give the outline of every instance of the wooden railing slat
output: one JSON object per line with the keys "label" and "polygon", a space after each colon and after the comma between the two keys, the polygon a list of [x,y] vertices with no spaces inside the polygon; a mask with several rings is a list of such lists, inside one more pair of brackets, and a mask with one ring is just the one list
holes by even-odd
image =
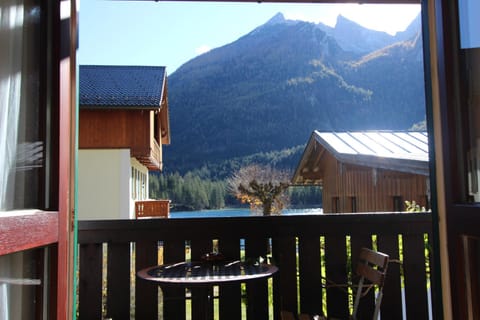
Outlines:
{"label": "wooden railing slat", "polygon": [[301,313],[312,314],[322,314],[322,305],[323,301],[322,292],[321,266],[320,243],[320,236],[309,236],[307,237],[299,237],[298,251],[299,259],[299,266],[300,272],[303,276],[299,279],[300,289],[300,298],[301,302],[300,309]]}
{"label": "wooden railing slat", "polygon": [[[241,320],[241,284],[230,284],[219,287],[219,319]],[[219,238],[218,249],[224,255],[225,259],[233,261],[240,259],[240,239],[236,238]]]}
{"label": "wooden railing slat", "polygon": [[[161,288],[163,297],[163,319],[167,320],[170,319],[180,319],[178,320],[186,319],[185,294],[185,288],[169,287],[165,287]],[[174,240],[167,240],[163,241],[163,255],[164,263],[174,263],[185,260],[185,238],[179,238]]]}
{"label": "wooden railing slat", "polygon": [[427,286],[427,279],[425,269],[424,240],[423,235],[403,235],[403,247],[404,263],[403,263],[405,279],[405,295],[407,310],[406,315],[408,319],[428,319],[428,300],[426,288]]}
{"label": "wooden railing slat", "polygon": [[296,250],[297,252],[296,239],[293,235],[288,237],[281,237],[273,240],[272,246],[273,248],[273,259],[280,269],[278,276],[279,285],[274,288],[274,292],[281,291],[277,294],[281,294],[280,302],[283,310],[287,310],[295,313],[298,309],[297,294],[297,267]]}
{"label": "wooden railing slat", "polygon": [[102,319],[102,243],[92,243],[90,244],[82,244],[80,247],[80,263],[79,270],[81,274],[86,276],[80,278],[79,285],[79,320],[98,319]]}
{"label": "wooden railing slat", "polygon": [[[337,284],[344,284],[348,283],[347,272],[347,262],[346,243],[345,236],[337,232],[339,235],[329,235],[325,237],[325,252],[326,274],[327,278]],[[348,319],[349,315],[348,302],[348,295],[344,290],[346,288],[341,289],[336,287],[327,289],[327,313],[328,317],[331,317],[343,319]]]}
{"label": "wooden railing slat", "polygon": [[107,306],[107,318],[122,320],[130,320],[130,243],[122,243],[120,244],[108,244],[108,258],[107,263],[108,267],[107,276],[107,291],[108,295]]}
{"label": "wooden railing slat", "polygon": [[389,255],[390,259],[390,264],[389,262],[384,288],[384,294],[381,307],[381,316],[383,319],[402,320],[402,304],[398,302],[402,301],[401,284],[400,278],[401,276],[401,266],[399,260],[399,244],[398,235],[383,235],[377,237],[378,250]]}
{"label": "wooden railing slat", "polygon": [[[158,286],[153,283],[144,280],[137,277],[135,288],[135,315],[136,319],[154,319],[158,318],[158,304],[157,300],[158,292]],[[137,241],[135,244],[135,268],[136,272],[150,266],[157,265],[158,253],[158,241]]]}
{"label": "wooden railing slat", "polygon": [[[208,315],[208,320],[213,319],[213,292],[212,288],[208,287],[204,287],[200,288],[191,288],[192,304],[192,320],[202,320],[206,319],[206,315]],[[191,255],[192,261],[200,261],[204,254],[212,252],[212,239],[195,239],[190,241]],[[209,298],[205,299],[206,294]]]}

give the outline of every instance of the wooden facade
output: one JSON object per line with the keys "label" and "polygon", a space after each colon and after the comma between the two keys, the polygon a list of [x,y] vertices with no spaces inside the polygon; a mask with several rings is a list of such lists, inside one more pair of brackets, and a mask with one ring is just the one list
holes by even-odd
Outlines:
{"label": "wooden facade", "polygon": [[162,170],[162,145],[170,143],[170,135],[167,91],[167,81],[166,68],[157,66],[120,66],[98,65],[80,65],[79,101],[80,105],[79,138],[79,149],[129,149],[131,156],[152,171]]}
{"label": "wooden facade", "polygon": [[421,207],[429,208],[429,181],[427,168],[428,162],[424,162],[425,170],[421,170],[422,162],[416,165],[407,159],[375,159],[371,155],[369,160],[361,159],[362,155],[356,155],[350,159],[350,155],[346,156],[338,153],[325,141],[317,137],[317,133],[314,133],[306,148],[305,152],[293,179],[294,184],[317,184],[323,187],[322,192],[323,212],[328,213],[381,212],[405,211],[405,201],[414,201]]}
{"label": "wooden facade", "polygon": [[80,109],[79,136],[79,145],[80,149],[119,149],[123,148],[130,149],[132,158],[134,157],[149,169],[158,171],[162,169],[162,151],[161,147],[162,141],[169,142],[167,127],[165,124],[167,116],[166,111],[162,112],[157,112],[153,110],[115,109],[100,109],[100,110],[88,108],[89,109]]}
{"label": "wooden facade", "polygon": [[406,173],[395,171],[341,163],[329,154],[323,181],[323,208],[324,212],[332,213],[375,212],[379,212],[405,211],[404,201],[414,201],[422,207],[428,208],[428,196],[427,191],[428,177],[423,175]]}

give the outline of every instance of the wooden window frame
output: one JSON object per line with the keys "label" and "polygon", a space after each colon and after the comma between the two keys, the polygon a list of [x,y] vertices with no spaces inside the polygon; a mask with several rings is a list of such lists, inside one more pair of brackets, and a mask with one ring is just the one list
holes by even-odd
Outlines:
{"label": "wooden window frame", "polygon": [[23,210],[3,212],[0,218],[0,256],[41,247],[50,246],[55,250],[51,253],[52,265],[50,284],[49,306],[51,319],[71,319],[73,314],[74,226],[74,183],[76,124],[76,60],[77,38],[77,9],[75,0],[48,1],[47,14],[51,16],[50,24],[46,31],[51,39],[49,45],[49,56],[50,64],[46,62],[46,68],[51,68],[51,76],[46,80],[51,86],[51,96],[54,107],[52,121],[56,122],[54,136],[58,138],[54,142],[57,151],[52,154],[55,158],[50,179],[54,182],[54,188],[51,199],[55,199],[58,210],[53,211],[31,210]]}
{"label": "wooden window frame", "polygon": [[[49,245],[58,242],[58,238],[59,230],[58,226],[59,222],[59,212],[35,211],[30,210],[28,211],[19,211],[7,212],[0,217],[0,255],[4,255],[12,253]],[[28,232],[28,238],[26,235]]]}
{"label": "wooden window frame", "polygon": [[357,198],[356,196],[352,196],[349,198],[350,202],[350,209],[351,213],[356,213],[358,209],[357,206]]}
{"label": "wooden window frame", "polygon": [[[58,244],[58,279],[70,279],[74,276],[71,268],[72,250],[72,228],[74,180],[73,163],[75,156],[75,107],[75,77],[76,69],[75,54],[77,30],[76,0],[60,0],[51,2],[70,5],[70,17],[67,29],[57,30],[60,41],[56,44],[60,47],[66,47],[68,52],[67,59],[59,62],[59,81],[60,85],[59,94],[60,105],[59,116],[59,136],[58,199],[58,211],[46,212],[39,211],[33,212],[27,212],[22,216],[0,216],[0,255],[45,245],[52,244]],[[56,290],[58,306],[56,307],[58,319],[71,319],[71,305],[60,304],[61,299],[73,295],[73,290],[59,283]],[[420,1],[411,0],[395,1],[367,1],[363,3],[420,3]],[[37,230],[25,240],[25,233],[18,231]],[[327,2],[345,3],[345,1],[332,0]],[[319,3],[328,1],[315,1]],[[37,226],[43,226],[36,230]]]}
{"label": "wooden window frame", "polygon": [[332,200],[332,213],[339,213],[341,209],[340,206],[340,197],[338,196],[333,196],[331,200]]}
{"label": "wooden window frame", "polygon": [[399,212],[404,211],[403,197],[396,195],[398,196],[393,196],[393,211],[395,212]]}

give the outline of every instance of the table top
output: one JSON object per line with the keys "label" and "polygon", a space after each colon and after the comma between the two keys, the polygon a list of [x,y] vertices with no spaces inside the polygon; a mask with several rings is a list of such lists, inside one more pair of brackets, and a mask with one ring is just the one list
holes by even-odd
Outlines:
{"label": "table top", "polygon": [[151,267],[141,270],[136,274],[143,279],[156,282],[160,285],[180,285],[184,286],[205,285],[211,285],[236,282],[246,282],[257,279],[269,277],[278,271],[277,267],[273,265],[261,263],[252,264],[239,261],[234,261],[230,262],[217,262],[213,263],[205,262],[182,262]]}

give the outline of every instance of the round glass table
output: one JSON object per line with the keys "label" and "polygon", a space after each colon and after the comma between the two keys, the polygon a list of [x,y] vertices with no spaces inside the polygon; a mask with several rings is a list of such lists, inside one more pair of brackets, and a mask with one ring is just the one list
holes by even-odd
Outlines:
{"label": "round glass table", "polygon": [[[158,284],[163,290],[169,287],[175,286],[189,288],[199,288],[205,306],[210,305],[213,294],[212,291],[214,286],[220,286],[225,284],[236,283],[249,282],[270,277],[274,275],[279,269],[275,266],[270,264],[260,263],[249,263],[238,261],[220,261],[210,262],[203,261],[199,262],[182,262],[149,267],[139,271],[136,275],[140,278]],[[212,311],[209,307],[205,307],[205,319],[209,320],[213,319]]]}
{"label": "round glass table", "polygon": [[161,286],[166,285],[179,285],[187,287],[202,285],[219,285],[223,283],[244,282],[269,277],[279,270],[275,265],[260,263],[247,263],[239,261],[227,262],[205,262],[183,262],[150,267],[142,270],[136,274],[143,279],[156,282]]}

